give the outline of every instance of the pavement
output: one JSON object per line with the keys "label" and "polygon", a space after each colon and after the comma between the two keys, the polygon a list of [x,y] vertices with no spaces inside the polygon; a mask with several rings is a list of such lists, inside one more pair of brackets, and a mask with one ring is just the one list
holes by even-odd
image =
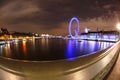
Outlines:
{"label": "pavement", "polygon": [[119,54],[118,61],[117,59],[116,63],[110,73],[107,79],[108,80],[120,80],[120,56]]}
{"label": "pavement", "polygon": [[[112,58],[114,54],[118,50],[120,45],[117,45],[111,52],[107,51],[110,53],[99,61],[98,60],[102,57],[97,57],[102,54],[102,52],[100,52],[101,54],[96,54],[86,57],[82,58],[82,57],[72,61],[70,60],[62,60],[46,62],[25,62],[27,61],[22,62],[13,60],[0,57],[0,80],[41,80],[39,79],[46,80],[89,80],[95,76],[96,76],[96,73],[100,72],[108,63]],[[113,69],[107,79],[104,80],[120,80],[120,70],[119,66],[120,60],[120,54]],[[92,65],[92,61],[94,61],[93,63],[95,62],[97,63],[93,64]],[[85,65],[86,63],[90,63],[86,65]],[[89,65],[90,65],[90,67],[86,67]]]}

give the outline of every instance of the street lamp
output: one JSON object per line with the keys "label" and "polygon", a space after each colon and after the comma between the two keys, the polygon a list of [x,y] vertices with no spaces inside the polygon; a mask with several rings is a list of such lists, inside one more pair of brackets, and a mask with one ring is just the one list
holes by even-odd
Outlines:
{"label": "street lamp", "polygon": [[116,26],[119,31],[119,35],[118,36],[120,41],[120,23],[119,23],[117,24],[116,25]]}
{"label": "street lamp", "polygon": [[119,31],[120,29],[120,24],[119,22],[116,26]]}

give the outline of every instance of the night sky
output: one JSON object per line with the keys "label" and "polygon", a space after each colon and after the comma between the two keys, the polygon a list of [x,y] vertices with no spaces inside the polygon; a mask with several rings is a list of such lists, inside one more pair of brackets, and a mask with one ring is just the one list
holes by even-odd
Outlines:
{"label": "night sky", "polygon": [[68,23],[71,17],[72,18],[74,16],[78,17],[80,21],[81,26],[81,30],[82,32],[85,27],[89,27],[91,31],[92,30],[96,30],[97,26],[100,30],[114,30],[116,29],[115,25],[119,22],[120,16],[120,0],[0,0],[0,27],[4,27],[6,28],[10,31],[29,32],[44,33],[59,35],[60,34],[65,35],[63,34],[68,34],[67,27],[68,29]]}

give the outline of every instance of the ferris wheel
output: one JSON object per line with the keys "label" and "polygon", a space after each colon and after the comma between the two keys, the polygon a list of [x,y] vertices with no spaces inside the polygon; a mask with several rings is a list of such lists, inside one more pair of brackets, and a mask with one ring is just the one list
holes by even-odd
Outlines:
{"label": "ferris wheel", "polygon": [[79,21],[77,17],[74,17],[70,20],[69,25],[69,36],[70,34],[71,38],[75,39],[79,36],[78,35],[80,29],[80,25]]}

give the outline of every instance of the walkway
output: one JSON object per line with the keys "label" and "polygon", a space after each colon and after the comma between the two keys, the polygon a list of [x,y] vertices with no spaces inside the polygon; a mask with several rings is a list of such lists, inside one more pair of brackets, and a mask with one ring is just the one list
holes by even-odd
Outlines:
{"label": "walkway", "polygon": [[116,63],[113,68],[113,69],[109,75],[107,80],[120,80],[120,54]]}

